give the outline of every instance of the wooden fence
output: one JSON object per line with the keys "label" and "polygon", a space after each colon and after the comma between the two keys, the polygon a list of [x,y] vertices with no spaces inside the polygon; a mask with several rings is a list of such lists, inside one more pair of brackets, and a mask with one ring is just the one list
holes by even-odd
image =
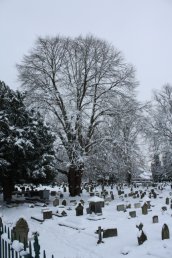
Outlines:
{"label": "wooden fence", "polygon": [[[27,243],[22,244],[23,248],[21,250],[17,250],[14,245],[14,241],[12,238],[12,233],[10,228],[6,226],[3,225],[3,223],[1,223],[0,228],[0,258],[46,258],[46,253],[44,249],[42,256],[40,253],[40,246],[38,240],[38,236],[36,233],[34,236],[34,240]],[[54,255],[52,255],[51,258],[54,258]]]}

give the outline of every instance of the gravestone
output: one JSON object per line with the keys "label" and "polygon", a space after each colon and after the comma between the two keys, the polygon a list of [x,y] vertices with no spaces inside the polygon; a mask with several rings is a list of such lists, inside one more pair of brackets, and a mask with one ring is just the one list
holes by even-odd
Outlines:
{"label": "gravestone", "polygon": [[139,230],[137,238],[138,240],[138,244],[140,245],[144,243],[147,239],[147,237],[143,230],[143,225],[141,222],[138,226],[137,224],[136,226]]}
{"label": "gravestone", "polygon": [[165,202],[167,206],[168,204],[169,206],[169,198],[167,197]]}
{"label": "gravestone", "polygon": [[98,214],[96,213],[102,214],[102,207],[104,207],[104,200],[101,198],[95,196],[93,197],[88,200],[89,204],[90,211],[92,214],[92,212],[96,214]]}
{"label": "gravestone", "polygon": [[153,216],[152,219],[153,223],[158,223],[159,222],[157,214],[156,216]]}
{"label": "gravestone", "polygon": [[51,191],[50,194],[52,196],[56,196],[56,191]]}
{"label": "gravestone", "polygon": [[80,202],[83,206],[85,202],[84,201],[84,200],[81,199]]}
{"label": "gravestone", "polygon": [[13,240],[17,240],[21,242],[25,245],[27,245],[28,241],[28,235],[29,229],[28,224],[26,220],[22,218],[20,218],[17,222],[15,226],[14,228],[13,226],[12,233],[12,238]]}
{"label": "gravestone", "polygon": [[89,207],[87,207],[86,210],[87,214],[91,214],[91,211]]}
{"label": "gravestone", "polygon": [[134,208],[140,208],[141,206],[141,204],[139,203],[134,203]]}
{"label": "gravestone", "polygon": [[136,211],[130,211],[129,214],[131,218],[135,218],[136,216]]}
{"label": "gravestone", "polygon": [[125,205],[123,204],[118,204],[117,207],[117,211],[124,211],[125,209]]}
{"label": "gravestone", "polygon": [[131,208],[131,204],[130,203],[126,205],[126,209],[130,209]]}
{"label": "gravestone", "polygon": [[94,196],[94,192],[90,192],[90,197]]}
{"label": "gravestone", "polygon": [[80,202],[76,208],[75,207],[76,212],[76,216],[82,216],[83,214],[83,207],[81,203]]}
{"label": "gravestone", "polygon": [[53,206],[55,207],[59,205],[59,199],[55,198],[53,202]]}
{"label": "gravestone", "polygon": [[43,210],[43,217],[44,221],[46,219],[51,219],[52,217],[52,211],[50,210]]}
{"label": "gravestone", "polygon": [[103,238],[113,237],[117,236],[117,228],[113,228],[109,229],[103,230]]}
{"label": "gravestone", "polygon": [[61,213],[62,216],[67,216],[66,210],[65,212],[64,209]]}
{"label": "gravestone", "polygon": [[65,206],[67,205],[67,203],[65,199],[62,201],[62,205]]}
{"label": "gravestone", "polygon": [[168,224],[164,224],[162,228],[162,240],[167,239],[169,239],[170,238],[169,229],[167,225]]}
{"label": "gravestone", "polygon": [[142,213],[143,215],[147,215],[148,213],[148,207],[147,203],[144,203],[143,207],[142,205]]}

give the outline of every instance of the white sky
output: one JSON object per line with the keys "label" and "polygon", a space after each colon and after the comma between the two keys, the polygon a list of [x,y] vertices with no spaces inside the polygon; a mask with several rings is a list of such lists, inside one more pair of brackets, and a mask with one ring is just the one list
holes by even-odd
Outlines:
{"label": "white sky", "polygon": [[150,100],[152,89],[159,89],[164,84],[168,82],[172,84],[172,0],[0,0],[0,79],[14,89],[18,87],[17,76],[17,72],[15,64],[20,62],[24,54],[27,54],[29,49],[34,46],[34,42],[38,36],[53,36],[58,34],[68,36],[72,36],[85,35],[89,33],[109,41],[123,53],[127,62],[132,63],[135,67],[137,72],[136,75],[140,83],[138,90],[140,100]]}

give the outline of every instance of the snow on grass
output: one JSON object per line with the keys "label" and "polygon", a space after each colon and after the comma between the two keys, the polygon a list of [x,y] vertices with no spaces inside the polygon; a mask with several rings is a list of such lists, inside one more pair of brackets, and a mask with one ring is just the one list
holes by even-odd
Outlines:
{"label": "snow on grass", "polygon": [[[43,218],[42,207],[36,206],[34,208],[30,208],[28,204],[21,204],[16,207],[8,208],[1,204],[0,211],[4,224],[10,227],[22,216],[27,220],[29,227],[29,238],[31,238],[34,231],[39,232],[39,241],[41,248],[41,252],[46,249],[47,258],[54,254],[54,257],[63,258],[121,258],[125,256],[128,258],[168,258],[172,257],[172,239],[165,240],[161,240],[161,231],[165,222],[168,225],[170,233],[172,234],[172,209],[170,209],[170,205],[166,205],[168,211],[162,212],[160,207],[165,206],[165,198],[170,196],[170,186],[166,186],[163,191],[156,189],[154,190],[159,194],[156,199],[149,199],[152,205],[147,215],[142,215],[142,211],[141,208],[134,208],[134,203],[140,202],[142,206],[147,198],[142,199],[129,197],[125,198],[118,197],[116,189],[113,190],[115,196],[115,200],[111,202],[102,209],[103,216],[93,216],[101,219],[99,220],[88,220],[89,215],[86,214],[86,207],[88,207],[89,193],[83,190],[83,194],[74,198],[68,197],[68,193],[64,193],[64,198],[60,200],[60,206],[63,208],[53,207],[52,202],[56,197],[50,197],[50,203],[47,208],[54,213],[58,212],[61,213],[64,209],[67,213],[67,217],[54,217],[41,223],[30,218],[33,216]],[[97,244],[98,234],[94,234],[100,225],[102,229],[117,228],[118,236],[103,239],[104,243],[100,244]],[[84,207],[84,216],[76,216],[75,206],[71,205],[69,201],[75,199],[78,203],[82,198],[85,202]],[[138,229],[135,227],[141,223],[143,224],[143,230],[146,234],[148,239],[144,244],[139,246],[137,240]],[[129,209],[125,212],[116,210],[116,205],[120,203],[126,205],[127,203],[131,203],[131,209]],[[133,210],[136,210],[136,218],[129,218],[129,211]],[[153,215],[158,215],[159,223],[153,224],[152,219]],[[63,207],[61,205],[63,199],[67,199],[69,206]],[[47,189],[55,191],[63,190],[57,187],[53,188],[52,190],[50,186]],[[127,187],[123,190],[128,194],[129,190]],[[140,187],[141,191],[146,188]],[[108,192],[112,190],[107,187]],[[138,191],[138,188],[133,189]]]}

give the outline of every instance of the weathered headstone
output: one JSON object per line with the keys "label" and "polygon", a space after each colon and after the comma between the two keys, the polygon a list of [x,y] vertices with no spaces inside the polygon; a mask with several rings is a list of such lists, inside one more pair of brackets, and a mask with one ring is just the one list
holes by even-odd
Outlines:
{"label": "weathered headstone", "polygon": [[141,222],[138,226],[137,224],[136,226],[139,230],[137,238],[138,240],[138,244],[140,245],[144,243],[147,239],[147,237],[143,230],[143,225]]}
{"label": "weathered headstone", "polygon": [[158,223],[159,222],[157,214],[156,216],[153,216],[152,219],[153,223]]}
{"label": "weathered headstone", "polygon": [[169,206],[169,198],[167,197],[165,202],[167,206],[168,204]]}
{"label": "weathered headstone", "polygon": [[67,203],[65,199],[62,201],[62,205],[65,206],[67,205]]}
{"label": "weathered headstone", "polygon": [[131,218],[135,218],[136,216],[136,211],[130,211],[129,214]]}
{"label": "weathered headstone", "polygon": [[75,207],[76,212],[76,216],[82,216],[83,214],[83,207],[81,203],[80,202],[76,208]]}
{"label": "weathered headstone", "polygon": [[125,205],[123,204],[118,204],[117,207],[117,211],[124,211],[125,209]]}
{"label": "weathered headstone", "polygon": [[59,199],[57,198],[55,198],[53,202],[53,206],[55,207],[59,205]]}
{"label": "weathered headstone", "polygon": [[56,196],[56,191],[51,191],[50,194],[52,196]]}
{"label": "weathered headstone", "polygon": [[43,213],[43,217],[44,221],[46,219],[51,219],[52,217],[52,211],[50,210],[44,210]]}
{"label": "weathered headstone", "polygon": [[143,215],[147,215],[148,213],[148,207],[147,203],[144,203],[143,207],[142,205],[142,213]]}
{"label": "weathered headstone", "polygon": [[168,224],[164,224],[162,228],[162,240],[167,239],[169,239],[170,238],[169,229],[167,225]]}
{"label": "weathered headstone", "polygon": [[113,237],[117,236],[117,228],[112,228],[104,230],[103,231],[103,238]]}
{"label": "weathered headstone", "polygon": [[141,204],[139,203],[134,203],[134,208],[140,208],[141,206]]}
{"label": "weathered headstone", "polygon": [[97,244],[104,243],[102,240],[102,230],[100,226],[98,228],[98,239]]}
{"label": "weathered headstone", "polygon": [[21,242],[25,245],[27,245],[28,241],[28,235],[29,229],[27,221],[23,218],[20,218],[17,222],[15,226],[14,228],[13,226],[12,233],[12,238],[15,240],[17,240]]}

